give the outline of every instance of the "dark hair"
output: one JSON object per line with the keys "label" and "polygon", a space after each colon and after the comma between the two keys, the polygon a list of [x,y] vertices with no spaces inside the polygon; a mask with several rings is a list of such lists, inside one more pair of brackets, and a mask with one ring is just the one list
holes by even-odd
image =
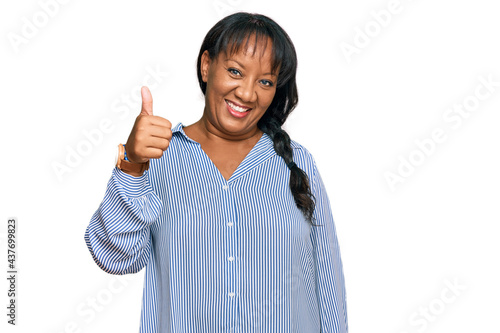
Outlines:
{"label": "dark hair", "polygon": [[201,61],[202,55],[206,49],[211,59],[216,59],[221,52],[228,52],[232,54],[238,51],[243,44],[247,46],[251,36],[255,36],[255,43],[269,38],[272,42],[272,60],[271,67],[273,72],[279,71],[275,95],[272,102],[265,113],[256,125],[273,140],[276,153],[283,158],[284,162],[290,169],[290,188],[297,206],[303,213],[308,221],[313,225],[313,213],[315,205],[315,199],[311,191],[307,174],[293,162],[293,152],[289,135],[281,127],[298,103],[298,95],[296,83],[297,56],[292,42],[287,34],[276,22],[264,15],[240,12],[228,16],[219,21],[207,34],[202,44],[197,62],[197,74],[201,90],[205,95],[206,89],[206,83],[202,81],[201,70]]}

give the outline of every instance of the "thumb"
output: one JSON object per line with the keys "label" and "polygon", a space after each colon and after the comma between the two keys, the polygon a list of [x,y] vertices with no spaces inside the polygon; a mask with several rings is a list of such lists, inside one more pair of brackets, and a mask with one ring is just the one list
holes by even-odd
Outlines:
{"label": "thumb", "polygon": [[141,90],[142,104],[141,114],[146,115],[153,115],[153,103],[152,96],[150,91],[147,86],[142,86]]}

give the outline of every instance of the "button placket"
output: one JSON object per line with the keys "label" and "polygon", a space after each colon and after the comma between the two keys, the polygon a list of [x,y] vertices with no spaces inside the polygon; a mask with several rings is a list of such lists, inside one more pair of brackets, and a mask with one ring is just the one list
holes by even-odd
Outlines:
{"label": "button placket", "polygon": [[222,187],[228,204],[228,213],[226,224],[226,229],[227,253],[226,255],[228,275],[228,288],[227,293],[231,306],[231,311],[236,311],[237,307],[235,303],[233,303],[236,299],[237,289],[236,291],[238,278],[237,273],[237,255],[236,250],[237,246],[236,241],[236,233],[234,220],[235,216],[235,204],[230,185],[225,183]]}

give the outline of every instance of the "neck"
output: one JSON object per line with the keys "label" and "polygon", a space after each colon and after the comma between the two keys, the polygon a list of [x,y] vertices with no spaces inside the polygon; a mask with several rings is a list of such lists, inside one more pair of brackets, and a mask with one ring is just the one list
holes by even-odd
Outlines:
{"label": "neck", "polygon": [[205,116],[200,119],[194,125],[198,130],[200,135],[206,139],[212,141],[216,141],[222,143],[241,143],[245,141],[249,141],[258,140],[262,136],[263,132],[256,126],[248,131],[244,133],[239,134],[229,133],[219,129],[210,122]]}

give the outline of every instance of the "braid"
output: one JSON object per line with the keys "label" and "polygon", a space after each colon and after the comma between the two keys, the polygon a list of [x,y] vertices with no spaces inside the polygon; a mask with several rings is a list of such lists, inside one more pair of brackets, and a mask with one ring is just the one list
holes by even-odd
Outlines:
{"label": "braid", "polygon": [[308,221],[314,226],[319,226],[314,223],[313,215],[315,204],[315,198],[311,191],[307,174],[294,163],[293,158],[293,151],[290,138],[286,131],[283,130],[278,120],[273,117],[266,117],[265,121],[260,123],[260,129],[271,137],[273,141],[275,150],[278,155],[281,156],[291,171],[290,176],[290,188],[297,206],[303,213]]}

